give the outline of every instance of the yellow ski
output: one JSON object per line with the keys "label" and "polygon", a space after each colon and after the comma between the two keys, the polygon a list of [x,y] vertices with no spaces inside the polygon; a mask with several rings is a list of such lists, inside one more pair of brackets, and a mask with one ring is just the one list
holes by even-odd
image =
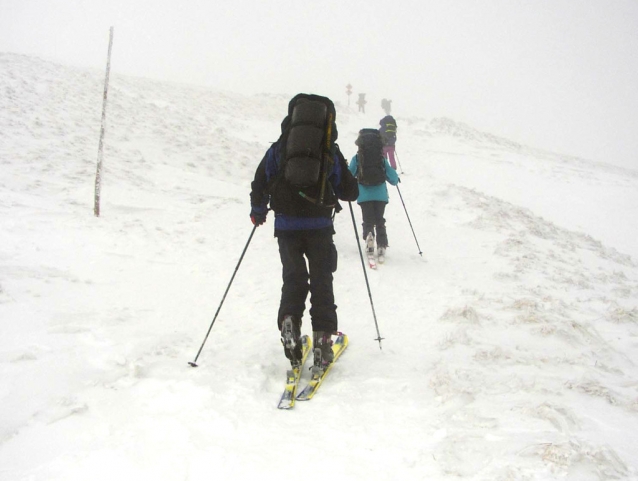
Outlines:
{"label": "yellow ski", "polygon": [[304,401],[311,399],[316,393],[325,378],[334,365],[337,360],[343,352],[348,346],[348,336],[340,332],[339,332],[332,348],[334,354],[334,358],[332,363],[328,365],[326,369],[322,372],[313,370],[313,374],[311,379],[304,389],[300,393],[297,397],[297,400]]}
{"label": "yellow ski", "polygon": [[308,335],[301,336],[302,348],[302,360],[299,367],[288,370],[286,384],[285,388],[278,405],[278,409],[293,409],[295,402],[297,389],[301,375],[301,371],[306,360],[312,348],[312,342]]}

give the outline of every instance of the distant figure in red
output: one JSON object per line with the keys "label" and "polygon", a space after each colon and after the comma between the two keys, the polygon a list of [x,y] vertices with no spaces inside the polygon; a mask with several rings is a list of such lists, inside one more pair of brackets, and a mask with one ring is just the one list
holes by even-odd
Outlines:
{"label": "distant figure in red", "polygon": [[367,102],[365,99],[365,93],[360,93],[359,96],[357,103],[358,107],[359,105],[359,110],[357,111],[365,113],[365,105]]}
{"label": "distant figure in red", "polygon": [[380,120],[380,129],[379,129],[384,144],[383,148],[383,152],[390,164],[392,168],[396,170],[395,149],[397,127],[395,119],[391,115],[387,115]]}

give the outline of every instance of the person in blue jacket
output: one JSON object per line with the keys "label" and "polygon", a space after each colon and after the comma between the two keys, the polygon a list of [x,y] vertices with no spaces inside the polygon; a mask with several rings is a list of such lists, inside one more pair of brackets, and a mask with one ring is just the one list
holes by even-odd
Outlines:
{"label": "person in blue jacket", "polygon": [[[250,218],[254,225],[259,226],[266,222],[269,204],[274,213],[274,235],[278,240],[283,282],[277,322],[284,346],[284,352],[294,368],[300,363],[302,346],[299,340],[306,299],[309,292],[311,306],[310,313],[315,347],[321,349],[322,363],[327,365],[332,361],[331,336],[337,329],[337,317],[333,286],[333,274],[337,267],[337,252],[333,240],[333,212],[341,209],[337,200],[354,201],[358,195],[357,181],[350,173],[345,159],[338,146],[334,143],[326,204],[321,206],[308,200],[288,184],[280,168],[293,117],[293,109],[297,103],[306,100],[320,101],[329,105],[331,112],[336,115],[333,104],[328,98],[309,94],[299,94],[289,102],[289,115],[284,118],[281,127],[282,135],[268,150],[256,170],[250,193],[251,205]],[[337,138],[336,123],[331,128],[332,142]],[[286,340],[290,334],[292,341],[287,348]]]}
{"label": "person in blue jacket", "polygon": [[[389,201],[389,196],[387,186],[387,182],[394,186],[400,182],[399,176],[394,168],[392,168],[387,159],[383,156],[383,162],[385,170],[386,182],[383,182],[378,185],[364,185],[359,182],[359,195],[356,202],[361,206],[363,220],[362,229],[363,239],[368,241],[368,234],[372,234],[372,238],[376,237],[377,251],[379,256],[385,255],[385,251],[388,246],[388,240],[384,215],[386,205]],[[349,169],[352,174],[356,176],[358,169],[358,153],[350,160]],[[374,245],[367,245],[368,253],[374,249]]]}

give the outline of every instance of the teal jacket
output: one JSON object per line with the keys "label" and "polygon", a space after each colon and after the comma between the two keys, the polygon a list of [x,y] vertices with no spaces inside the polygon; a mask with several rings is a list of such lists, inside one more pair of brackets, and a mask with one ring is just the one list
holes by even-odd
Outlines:
{"label": "teal jacket", "polygon": [[[375,186],[368,186],[359,184],[359,195],[357,201],[360,204],[364,202],[377,201],[388,203],[389,199],[387,185],[385,182]],[[384,160],[385,164],[386,180],[393,186],[398,184],[399,178],[396,170],[391,167],[386,157]],[[351,160],[349,164],[349,171],[356,177],[358,162],[358,158],[356,154]]]}

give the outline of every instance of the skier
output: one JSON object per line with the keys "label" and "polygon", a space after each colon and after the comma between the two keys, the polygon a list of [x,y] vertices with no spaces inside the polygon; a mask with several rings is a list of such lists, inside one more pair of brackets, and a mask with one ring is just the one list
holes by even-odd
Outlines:
{"label": "skier", "polygon": [[363,220],[362,229],[363,238],[366,242],[367,253],[369,257],[374,254],[374,240],[376,236],[377,254],[380,259],[384,258],[388,242],[384,214],[386,205],[389,201],[388,191],[386,181],[393,185],[397,185],[400,181],[398,174],[391,166],[383,154],[381,137],[379,131],[375,129],[362,129],[355,143],[358,147],[358,152],[351,160],[349,166],[350,172],[357,177],[359,184],[359,195],[357,201],[361,208]]}
{"label": "skier", "polygon": [[386,115],[390,115],[391,111],[391,106],[392,100],[383,98],[385,99],[382,99],[381,106],[384,111],[385,111]]}
{"label": "skier", "polygon": [[365,105],[367,102],[365,99],[365,93],[360,93],[359,96],[357,103],[358,107],[359,107],[358,111],[360,112],[365,113]]}
{"label": "skier", "polygon": [[[275,216],[274,234],[278,241],[282,270],[283,283],[277,321],[285,353],[293,368],[299,369],[302,359],[301,327],[306,298],[310,291],[310,312],[315,352],[315,366],[325,369],[333,360],[332,335],[337,329],[337,318],[333,287],[333,274],[337,267],[337,252],[333,240],[334,229],[332,217],[333,209],[341,210],[337,199],[352,201],[358,197],[358,187],[335,140],[337,136],[334,105],[328,98],[310,94],[299,94],[290,101],[288,114],[282,122],[280,137],[267,151],[256,171],[251,187],[251,219],[254,225],[262,225],[266,220],[269,202]],[[306,188],[298,187],[299,179],[309,173],[315,159],[327,173],[323,190],[319,183]],[[327,194],[323,201],[319,201],[322,190]],[[314,118],[314,111],[322,111],[321,116]],[[330,143],[330,151],[324,148]]]}
{"label": "skier", "polygon": [[393,169],[397,168],[395,156],[395,150],[397,127],[395,119],[391,115],[387,115],[381,119],[379,123],[381,127],[379,128],[383,141],[383,153],[386,158],[388,158],[389,162]]}

